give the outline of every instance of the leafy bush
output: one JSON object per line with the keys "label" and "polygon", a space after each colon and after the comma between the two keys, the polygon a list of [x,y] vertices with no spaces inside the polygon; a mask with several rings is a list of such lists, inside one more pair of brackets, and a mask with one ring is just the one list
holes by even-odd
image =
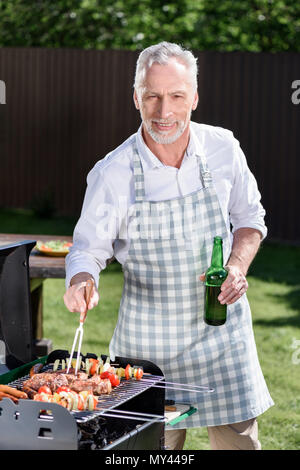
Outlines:
{"label": "leafy bush", "polygon": [[219,0],[189,0],[173,1],[151,0],[62,0],[53,2],[52,0],[5,0],[0,3],[0,46],[63,47],[106,49],[112,48],[137,50],[162,40],[181,43],[194,50],[242,51],[300,51],[300,3],[293,0]]}

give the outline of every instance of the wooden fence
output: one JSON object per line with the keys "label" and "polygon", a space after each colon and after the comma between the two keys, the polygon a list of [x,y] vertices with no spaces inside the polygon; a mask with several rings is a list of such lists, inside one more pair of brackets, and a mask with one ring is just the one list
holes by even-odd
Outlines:
{"label": "wooden fence", "polygon": [[[135,131],[140,124],[140,117],[132,102],[133,82],[137,53],[130,51],[103,51],[70,49],[0,48],[0,81],[5,84],[5,104],[0,104],[0,207],[27,207],[37,197],[41,202],[50,195],[59,213],[67,215],[79,215],[86,185],[86,176],[91,167]],[[262,195],[262,201],[267,213],[266,219],[270,238],[295,243],[300,240],[300,220],[298,208],[298,190],[300,186],[300,167],[298,147],[300,124],[300,104],[294,99],[296,91],[291,87],[296,80],[300,80],[300,53],[244,53],[196,52],[199,65],[199,105],[193,116],[193,120],[231,129],[239,140],[247,158],[249,166],[255,175]]]}

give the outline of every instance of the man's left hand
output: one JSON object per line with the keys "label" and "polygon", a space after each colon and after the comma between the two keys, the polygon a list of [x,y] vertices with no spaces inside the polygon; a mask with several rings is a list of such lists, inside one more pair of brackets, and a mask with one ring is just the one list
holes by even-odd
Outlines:
{"label": "man's left hand", "polygon": [[[225,304],[229,305],[235,302],[247,291],[248,287],[248,283],[245,276],[240,268],[236,266],[232,265],[228,265],[224,267],[228,271],[228,275],[221,287],[221,293],[218,298],[221,304]],[[205,274],[203,273],[200,277],[201,281],[205,282]]]}

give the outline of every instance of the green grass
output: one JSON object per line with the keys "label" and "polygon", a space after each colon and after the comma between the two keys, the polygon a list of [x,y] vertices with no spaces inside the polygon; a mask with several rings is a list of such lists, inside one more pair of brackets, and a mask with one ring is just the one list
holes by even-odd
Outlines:
{"label": "green grass", "polygon": [[[254,331],[261,366],[275,405],[259,417],[259,436],[263,449],[288,450],[300,449],[300,364],[293,364],[292,356],[296,351],[292,348],[293,340],[300,340],[300,248],[265,243],[251,266],[248,277],[249,286],[248,295],[252,311]],[[113,263],[100,275],[100,304],[89,313],[84,329],[83,352],[108,353],[108,345],[116,323],[123,282],[122,273],[118,264]],[[54,348],[70,349],[78,323],[78,315],[67,311],[63,302],[63,296],[65,289],[63,280],[54,279],[45,281],[44,286],[44,337],[52,339]],[[70,219],[41,219],[28,213],[4,211],[0,210],[0,231],[10,233],[71,234],[75,222]],[[188,430],[185,450],[209,449],[208,437],[206,428]],[[300,347],[298,357],[300,361]]]}
{"label": "green grass", "polygon": [[[112,335],[116,322],[119,303],[122,294],[123,276],[120,267],[117,263],[114,263],[101,273],[100,282],[100,301],[97,307],[88,312],[88,317],[85,323],[82,349],[83,353],[92,352],[98,354],[107,354],[109,341]],[[64,305],[63,298],[65,290],[64,280],[58,279],[49,279],[44,282],[44,336],[52,339],[53,343],[54,349],[66,349],[70,350],[74,338],[75,330],[78,327],[79,317],[77,313],[70,313]]]}
{"label": "green grass", "polygon": [[72,235],[74,227],[76,223],[76,218],[71,218],[54,216],[50,218],[44,218],[37,216],[33,210],[21,209],[8,209],[0,208],[0,229],[1,233],[16,233],[29,234],[60,235]]}
{"label": "green grass", "polygon": [[276,405],[258,419],[263,447],[267,449],[299,449],[300,445],[300,382],[299,378],[300,364],[294,364],[291,357],[295,351],[292,347],[294,339],[300,339],[300,248],[275,245],[265,245],[258,255],[252,266],[249,278],[249,298],[252,310],[254,330],[260,362],[272,397]]}

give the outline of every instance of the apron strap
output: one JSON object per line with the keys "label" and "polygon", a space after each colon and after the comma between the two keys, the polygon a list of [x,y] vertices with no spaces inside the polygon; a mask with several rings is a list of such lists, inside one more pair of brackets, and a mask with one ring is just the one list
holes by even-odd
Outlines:
{"label": "apron strap", "polygon": [[141,161],[136,144],[134,141],[133,146],[133,171],[134,177],[135,197],[135,201],[137,202],[141,202],[145,200],[145,194],[144,175]]}
{"label": "apron strap", "polygon": [[211,186],[212,182],[212,178],[211,173],[208,167],[206,159],[203,153],[202,155],[197,154],[198,161],[199,167],[199,176],[204,188],[207,188]]}

